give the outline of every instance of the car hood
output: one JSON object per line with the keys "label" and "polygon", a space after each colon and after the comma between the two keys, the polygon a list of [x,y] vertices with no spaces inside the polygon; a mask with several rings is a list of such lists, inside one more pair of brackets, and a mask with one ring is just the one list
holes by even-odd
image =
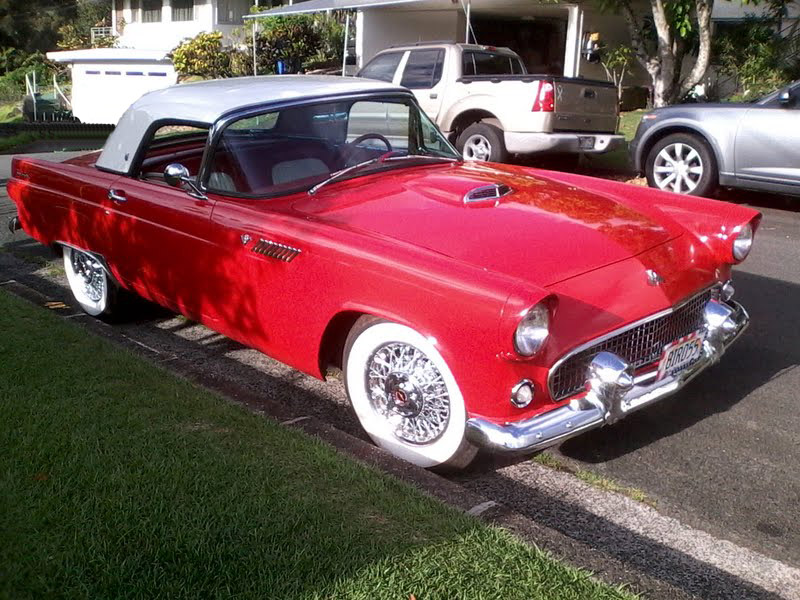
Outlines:
{"label": "car hood", "polygon": [[[427,166],[394,170],[328,186],[316,195],[305,197],[293,204],[294,209],[328,224],[403,241],[485,269],[520,278],[540,286],[547,286],[637,255],[680,236],[684,229],[653,207],[637,206],[634,202],[555,181],[542,172],[497,165],[490,166],[466,163],[449,166]],[[509,186],[512,192],[502,198],[466,203],[463,196],[475,188],[495,183]]]}

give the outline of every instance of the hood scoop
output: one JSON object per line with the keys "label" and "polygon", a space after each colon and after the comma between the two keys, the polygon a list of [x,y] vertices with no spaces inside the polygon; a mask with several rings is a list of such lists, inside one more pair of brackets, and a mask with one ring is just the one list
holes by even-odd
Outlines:
{"label": "hood scoop", "polygon": [[493,207],[499,205],[499,199],[512,193],[513,190],[507,184],[499,183],[479,186],[468,191],[463,197],[463,204],[468,207],[478,208],[479,207]]}

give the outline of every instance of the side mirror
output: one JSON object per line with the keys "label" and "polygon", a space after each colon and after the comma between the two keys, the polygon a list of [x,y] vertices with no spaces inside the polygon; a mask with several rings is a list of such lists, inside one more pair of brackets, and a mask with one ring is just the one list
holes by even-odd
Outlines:
{"label": "side mirror", "polygon": [[780,93],[778,100],[780,105],[786,107],[790,106],[794,103],[795,99],[791,91],[792,90],[785,90]]}
{"label": "side mirror", "polygon": [[185,185],[188,189],[188,194],[200,200],[206,200],[207,196],[200,190],[186,167],[179,163],[172,163],[165,168],[164,175],[164,179],[167,184],[172,187],[181,188]]}
{"label": "side mirror", "polygon": [[183,165],[179,163],[172,163],[167,166],[164,172],[164,178],[167,184],[173,187],[182,187],[182,184],[190,180],[190,174],[187,168]]}

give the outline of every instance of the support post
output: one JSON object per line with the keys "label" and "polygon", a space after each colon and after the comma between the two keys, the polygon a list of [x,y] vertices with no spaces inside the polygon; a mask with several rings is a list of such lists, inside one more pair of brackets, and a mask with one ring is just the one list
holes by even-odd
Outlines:
{"label": "support post", "polygon": [[347,54],[348,50],[349,35],[350,21],[350,11],[346,15],[345,31],[344,36],[344,43],[342,65],[342,76],[344,77],[346,74]]}
{"label": "support post", "polygon": [[257,36],[256,34],[257,20],[253,18],[252,23],[252,36],[253,58],[253,75],[256,76],[258,75],[257,68]]}
{"label": "support post", "polygon": [[466,9],[466,16],[465,39],[465,43],[470,44],[471,16],[471,0],[467,0]]}

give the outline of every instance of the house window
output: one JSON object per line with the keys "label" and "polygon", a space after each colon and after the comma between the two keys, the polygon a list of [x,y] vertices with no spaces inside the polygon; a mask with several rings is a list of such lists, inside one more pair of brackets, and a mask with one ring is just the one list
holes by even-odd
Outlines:
{"label": "house window", "polygon": [[130,4],[130,11],[131,15],[130,18],[130,22],[138,22],[140,17],[140,0],[129,0]]}
{"label": "house window", "polygon": [[161,22],[162,18],[162,0],[142,0],[142,23],[148,23]]}
{"label": "house window", "polygon": [[194,0],[172,0],[171,4],[172,8],[172,21],[190,21],[194,20]]}
{"label": "house window", "polygon": [[248,12],[249,7],[247,3],[243,3],[239,0],[218,0],[218,23],[227,24],[242,24],[242,16]]}

